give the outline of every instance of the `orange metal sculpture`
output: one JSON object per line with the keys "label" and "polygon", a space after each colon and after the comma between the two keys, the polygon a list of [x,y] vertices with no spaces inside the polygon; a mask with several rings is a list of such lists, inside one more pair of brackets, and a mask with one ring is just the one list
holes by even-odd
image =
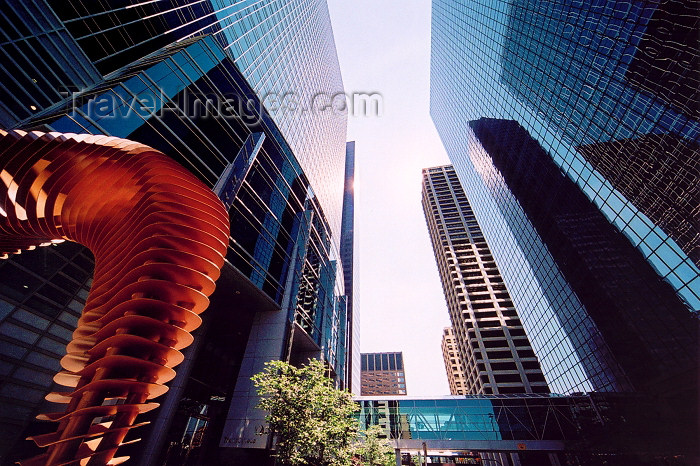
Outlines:
{"label": "orange metal sculpture", "polygon": [[37,445],[49,447],[47,453],[22,464],[119,464],[129,457],[113,458],[129,430],[142,424],[135,424],[136,416],[159,405],[148,401],[168,391],[164,384],[176,375],[172,368],[184,360],[180,351],[194,340],[190,333],[202,323],[199,314],[206,309],[224,260],[229,234],[228,214],[215,194],[183,167],[152,148],[127,140],[102,136],[0,130],[0,252],[3,256],[61,240],[75,241],[89,248],[95,256],[95,270],[92,288],[83,312],[61,364],[64,369],[55,376],[55,381],[73,390],[46,396],[50,401],[68,404],[64,412],[44,414],[38,418],[59,422],[57,432],[33,437]]}

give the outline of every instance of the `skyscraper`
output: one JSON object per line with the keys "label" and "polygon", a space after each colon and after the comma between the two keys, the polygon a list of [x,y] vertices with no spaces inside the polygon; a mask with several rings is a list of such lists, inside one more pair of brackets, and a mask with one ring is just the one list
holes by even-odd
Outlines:
{"label": "skyscraper", "polygon": [[466,389],[466,380],[459,350],[452,327],[446,327],[443,331],[442,341],[441,345],[442,349],[443,359],[451,395],[463,395],[467,394]]}
{"label": "skyscraper", "polygon": [[423,169],[423,208],[454,332],[454,336],[464,371],[466,394],[545,393],[549,391],[537,359],[530,345],[517,312],[467,198],[451,165]]}
{"label": "skyscraper", "polygon": [[[431,115],[495,257],[552,390],[559,392],[602,390],[652,389],[625,348],[646,348],[651,367],[667,358],[669,366],[653,375],[667,374],[666,383],[656,378],[656,388],[690,390],[687,368],[697,344],[695,316],[700,309],[700,273],[697,262],[698,148],[700,125],[697,119],[697,2],[604,2],[576,5],[566,2],[485,1],[467,2],[433,1],[431,76]],[[660,305],[637,314],[630,310],[644,308],[641,295]],[[591,274],[585,279],[570,271],[577,266]],[[573,185],[591,203],[585,208]],[[560,255],[561,250],[579,257]]]}
{"label": "skyscraper", "polygon": [[406,386],[405,375],[402,352],[388,353],[361,353],[361,396],[386,395],[406,395]]}
{"label": "skyscraper", "polygon": [[355,167],[355,141],[349,141],[346,146],[345,177],[340,253],[343,264],[344,281],[347,313],[348,336],[347,357],[347,385],[353,393],[359,394],[361,381],[360,343],[360,312],[358,302],[354,299],[356,283],[354,277],[357,272],[354,253],[355,245],[355,233],[354,210],[355,196],[354,189]]}
{"label": "skyscraper", "polygon": [[18,127],[71,94],[101,84],[106,77],[167,46],[193,37],[210,34],[243,75],[279,128],[314,186],[338,245],[341,218],[346,120],[330,112],[308,111],[314,108],[331,104],[331,96],[344,92],[327,5],[324,0],[275,0],[262,3],[225,0],[168,0],[155,2],[123,1],[84,2],[77,0],[31,0],[27,2],[10,1],[0,17],[0,28],[8,39],[0,47],[3,58],[0,68],[0,124],[7,127]]}
{"label": "skyscraper", "polygon": [[[700,265],[699,201],[698,174],[700,95],[698,91],[700,60],[700,1],[622,4],[610,1],[592,5],[582,11],[562,1],[536,6],[524,1],[514,1],[510,7],[503,46],[501,81],[511,94],[530,108],[540,113],[547,124],[557,129],[591,167],[629,202],[655,225],[659,226],[696,265]],[[536,67],[552,67],[550,72],[536,73]]]}
{"label": "skyscraper", "polygon": [[[218,288],[181,366],[169,392],[158,400],[163,408],[153,412],[151,425],[134,434],[146,440],[128,453],[146,463],[187,452],[194,461],[252,464],[235,453],[264,454],[269,444],[256,433],[255,394],[247,379],[269,359],[284,359],[298,364],[310,357],[321,357],[340,386],[346,386],[346,302],[339,248],[344,164],[345,115],[294,111],[272,98],[286,92],[311,105],[310,97],[343,91],[326,3],[274,2],[261,7],[239,2],[163,2],[129,5],[31,2],[10,2],[0,15],[0,30],[10,39],[0,46],[5,58],[0,65],[4,86],[0,92],[0,125],[25,129],[114,135],[147,144],[174,158],[211,187],[230,166],[242,185],[231,207],[231,241]],[[56,410],[43,400],[88,293],[93,265],[90,252],[71,243],[28,252],[0,264],[1,360],[6,376],[0,386],[2,414],[0,456],[18,459],[35,453],[22,438],[47,428],[31,421],[36,413]]]}
{"label": "skyscraper", "polygon": [[[568,321],[570,338],[580,343],[575,347],[589,379],[595,382],[597,390],[632,390],[644,392],[665,393],[686,390],[694,385],[697,374],[697,329],[691,316],[670,285],[662,281],[644,258],[583,194],[576,184],[561,173],[551,159],[520,125],[513,121],[482,119],[469,123],[482,150],[474,150],[472,154],[493,194],[505,198],[505,190],[516,199],[523,214],[515,215],[520,210],[513,203],[499,202],[499,207],[510,214],[512,231],[533,229],[546,246],[563,277],[577,297],[586,314],[581,314],[583,324],[574,325],[576,316],[569,315],[563,308],[555,308],[560,321]],[[554,302],[557,294],[545,289],[545,295]],[[526,252],[533,258],[534,249]]]}

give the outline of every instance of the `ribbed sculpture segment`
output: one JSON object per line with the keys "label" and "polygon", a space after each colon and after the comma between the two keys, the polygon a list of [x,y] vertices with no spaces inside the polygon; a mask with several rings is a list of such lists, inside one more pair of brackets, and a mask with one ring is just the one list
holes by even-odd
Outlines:
{"label": "ribbed sculpture segment", "polygon": [[113,458],[129,430],[142,424],[134,424],[138,414],[155,408],[159,404],[148,401],[168,391],[164,384],[175,376],[173,368],[184,359],[179,350],[193,342],[190,333],[202,323],[199,314],[207,308],[223,263],[229,236],[229,216],[215,194],[182,166],[150,147],[123,139],[101,136],[0,130],[0,254],[5,258],[14,253],[62,240],[74,241],[88,247],[96,257],[93,284],[82,315],[61,364],[64,369],[55,376],[56,383],[72,388],[64,393],[51,393],[46,399],[67,405],[63,412],[44,414],[38,418],[59,422],[57,432],[33,437],[38,446],[48,446],[47,453],[22,464],[119,464],[129,457]]}

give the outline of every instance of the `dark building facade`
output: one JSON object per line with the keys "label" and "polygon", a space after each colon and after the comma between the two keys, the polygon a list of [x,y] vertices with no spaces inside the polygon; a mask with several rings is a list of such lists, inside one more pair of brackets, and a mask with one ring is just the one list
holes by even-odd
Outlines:
{"label": "dark building facade", "polygon": [[401,352],[394,353],[361,353],[361,396],[384,395],[406,395],[406,386],[403,356]]}
{"label": "dark building facade", "polygon": [[[696,2],[595,2],[591,3],[504,1],[433,1],[431,75],[431,115],[494,256],[551,389],[560,393],[650,388],[651,381],[627,373],[617,351],[640,344],[658,364],[667,356],[670,365],[683,372],[694,336],[680,328],[695,329],[700,308],[700,270],[697,263],[699,160],[696,76],[698,15]],[[544,219],[540,231],[531,215],[564,214],[550,184],[529,179],[532,188],[540,186],[544,193],[535,193],[524,184],[508,185],[480,139],[494,120],[514,120],[539,145],[558,172],[573,183],[591,203],[588,217],[576,211],[564,222],[565,214],[554,228],[587,258],[560,255],[549,247]],[[658,293],[652,301],[673,312],[654,314],[649,308],[640,313],[652,321],[646,331],[636,315],[628,314],[625,333],[603,328],[616,307],[623,315],[638,306],[630,296],[619,297],[619,305],[599,301],[605,296],[633,294],[644,283],[650,283],[646,293]],[[593,298],[569,271],[577,266],[590,268],[590,280],[599,280],[599,298]],[[489,140],[489,144],[519,151],[508,138],[517,133],[502,126]],[[526,194],[543,200],[540,207],[529,213],[518,197]],[[524,163],[513,183],[524,183],[531,163]],[[618,273],[604,259],[608,253],[621,261]],[[672,367],[664,368],[669,386],[685,389],[673,384]],[[662,337],[649,331],[654,325],[671,333]],[[640,252],[636,258],[622,245],[625,241]],[[585,204],[577,195],[576,210]],[[599,306],[599,317],[590,309]],[[667,293],[669,286],[678,299]]]}
{"label": "dark building facade", "polygon": [[[276,110],[265,92],[287,86],[300,94],[335,90],[342,86],[325,1],[305,5],[305,9],[293,9],[293,1],[267,6],[251,16],[250,6],[223,2],[162,2],[158,5],[64,4],[54,10],[52,2],[10,2],[1,14],[0,30],[10,41],[3,44],[1,122],[4,127],[118,136],[147,144],[174,158],[209,186],[214,186],[231,162],[242,185],[230,211],[232,230],[226,264],[211,304],[167,394],[160,398],[161,408],[150,415],[151,425],[133,433],[145,440],[126,453],[142,464],[181,458],[207,463],[248,464],[269,448],[268,440],[254,434],[262,417],[254,409],[257,400],[248,379],[268,360],[279,359],[300,363],[314,356],[326,361],[339,386],[345,387],[348,333],[343,273],[339,251],[344,159],[345,117],[321,115],[316,120]],[[0,385],[1,457],[9,461],[37,454],[25,437],[52,429],[31,419],[38,413],[57,410],[44,400],[90,288],[93,265],[90,251],[65,243],[19,255],[0,264],[0,349],[4,377]],[[286,67],[285,58],[295,46],[294,66]],[[294,14],[308,21],[289,23]],[[251,432],[236,427],[247,422]]]}
{"label": "dark building facade", "polygon": [[[502,181],[489,183],[497,197],[499,190],[507,189],[515,198],[585,310],[587,325],[572,327],[573,341],[584,342],[577,350],[590,381],[600,377],[595,386],[596,390],[628,390],[664,394],[696,388],[698,339],[696,322],[670,285],[662,280],[644,258],[604,216],[570,179],[564,176],[542,147],[514,120],[480,119],[469,123],[475,137],[484,152],[473,151],[474,163],[479,165],[484,178]],[[513,222],[511,228],[515,230],[521,227],[521,222]],[[558,320],[566,321],[567,315],[563,312]],[[512,207],[504,203],[504,211]]]}
{"label": "dark building facade", "polygon": [[[700,194],[697,187],[700,147],[698,140],[700,45],[700,2],[669,1],[661,3],[634,2],[623,6],[610,1],[593,4],[583,11],[564,2],[534,5],[524,1],[515,1],[510,6],[502,63],[501,80],[514,96],[539,112],[571,141],[585,160],[642,213],[669,235],[696,265],[700,265],[699,212]],[[549,68],[548,72],[534,73]]]}
{"label": "dark building facade", "polygon": [[422,203],[456,342],[457,353],[464,376],[466,394],[549,393],[548,388],[537,358],[531,347],[520,319],[469,202],[460,184],[453,167],[448,165],[423,169]]}
{"label": "dark building facade", "polygon": [[700,170],[700,146],[697,142],[672,134],[649,134],[638,137],[577,146],[577,151],[622,194],[643,212],[650,220],[669,233],[672,238],[680,245],[696,265],[700,263],[700,185],[697,181]]}
{"label": "dark building facade", "polygon": [[354,254],[355,246],[354,204],[355,200],[354,187],[355,171],[355,141],[349,141],[346,146],[345,178],[341,235],[340,254],[343,264],[344,281],[346,302],[348,332],[349,337],[347,347],[347,373],[346,377],[348,389],[359,395],[361,379],[360,357],[360,312],[359,305],[354,299],[356,283],[354,279],[356,263]]}

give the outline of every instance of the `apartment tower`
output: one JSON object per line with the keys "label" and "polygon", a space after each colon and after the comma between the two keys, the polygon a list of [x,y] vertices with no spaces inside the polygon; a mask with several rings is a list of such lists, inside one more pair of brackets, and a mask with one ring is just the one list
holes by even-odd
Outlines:
{"label": "apartment tower", "polygon": [[466,395],[466,380],[457,342],[452,327],[447,327],[443,329],[442,344],[442,353],[447,377],[451,395]]}
{"label": "apartment tower", "polygon": [[453,167],[449,165],[423,169],[422,203],[441,279],[459,355],[463,364],[466,394],[545,393],[549,391],[539,364],[487,243]]}

